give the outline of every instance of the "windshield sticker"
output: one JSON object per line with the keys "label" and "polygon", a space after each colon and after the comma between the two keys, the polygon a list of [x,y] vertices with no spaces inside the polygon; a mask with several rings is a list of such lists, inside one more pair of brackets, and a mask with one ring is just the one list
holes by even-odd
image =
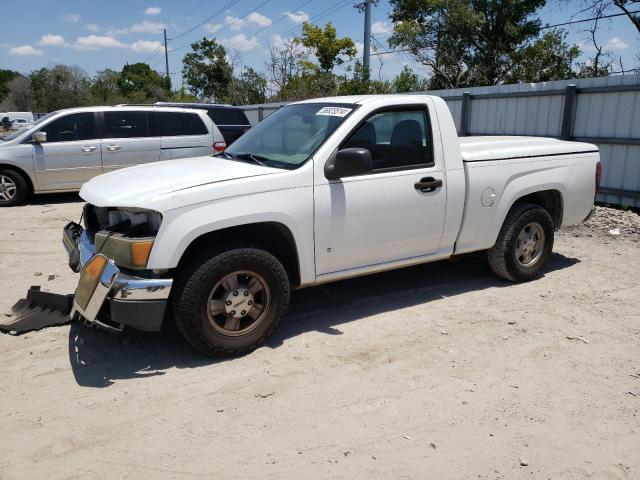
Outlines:
{"label": "windshield sticker", "polygon": [[326,106],[328,107],[324,107],[317,112],[316,115],[335,116],[340,117],[344,117],[352,111],[352,108],[340,107],[332,107]]}

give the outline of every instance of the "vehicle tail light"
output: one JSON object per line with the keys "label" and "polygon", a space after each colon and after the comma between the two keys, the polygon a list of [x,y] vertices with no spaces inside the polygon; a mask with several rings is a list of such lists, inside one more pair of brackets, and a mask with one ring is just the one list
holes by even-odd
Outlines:
{"label": "vehicle tail light", "polygon": [[599,160],[596,165],[595,176],[595,196],[599,193],[602,175],[602,166]]}
{"label": "vehicle tail light", "polygon": [[217,153],[219,153],[225,150],[227,145],[226,144],[225,142],[221,141],[219,142],[214,142],[213,145],[213,150]]}

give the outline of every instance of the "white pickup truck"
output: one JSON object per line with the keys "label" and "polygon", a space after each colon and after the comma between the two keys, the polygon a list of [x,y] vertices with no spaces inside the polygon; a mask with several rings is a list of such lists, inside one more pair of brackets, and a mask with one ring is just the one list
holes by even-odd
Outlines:
{"label": "white pickup truck", "polygon": [[325,98],[294,103],[279,109],[240,138],[222,154],[142,165],[101,175],[84,184],[80,196],[88,202],[84,209],[84,227],[74,222],[65,227],[63,237],[73,270],[81,272],[72,314],[88,323],[119,331],[127,327],[148,331],[159,330],[165,318],[173,317],[185,338],[205,355],[237,355],[260,346],[287,313],[291,288],[299,288],[484,250],[494,273],[513,282],[535,279],[552,250],[555,229],[583,221],[591,212],[600,174],[599,152],[595,145],[532,137],[458,137],[450,112],[442,98],[419,95],[388,95]]}

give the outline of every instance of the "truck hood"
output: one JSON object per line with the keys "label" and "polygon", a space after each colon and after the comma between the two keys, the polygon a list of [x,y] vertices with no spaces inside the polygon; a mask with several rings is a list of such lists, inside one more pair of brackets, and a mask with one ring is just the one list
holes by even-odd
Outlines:
{"label": "truck hood", "polygon": [[96,206],[129,207],[144,207],[156,198],[195,187],[238,179],[279,173],[285,170],[216,157],[204,156],[150,163],[127,168],[100,175],[85,183],[81,188],[80,195],[86,201]]}

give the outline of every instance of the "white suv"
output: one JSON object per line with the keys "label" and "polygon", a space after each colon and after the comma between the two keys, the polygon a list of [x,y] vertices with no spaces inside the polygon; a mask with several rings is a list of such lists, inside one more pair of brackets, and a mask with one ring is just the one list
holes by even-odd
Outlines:
{"label": "white suv", "polygon": [[125,167],[163,160],[208,155],[223,150],[226,146],[222,134],[203,110],[163,107],[129,107],[87,107],[62,110],[54,112],[0,140],[0,207],[19,205],[31,193],[41,193],[79,190],[83,183],[97,175]]}

